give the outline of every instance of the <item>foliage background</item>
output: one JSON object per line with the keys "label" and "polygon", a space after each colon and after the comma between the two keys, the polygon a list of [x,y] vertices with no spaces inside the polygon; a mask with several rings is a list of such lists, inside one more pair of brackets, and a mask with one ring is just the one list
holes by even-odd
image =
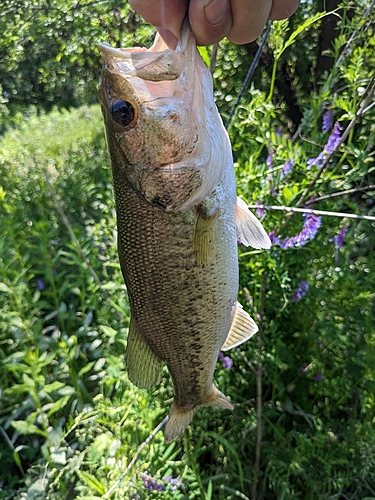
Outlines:
{"label": "foliage background", "polygon": [[[154,33],[121,1],[32,1],[4,0],[0,17],[0,128],[0,360],[0,499],[176,498],[187,499],[375,499],[374,366],[374,221],[312,216],[257,210],[275,243],[269,253],[239,247],[240,277],[240,300],[261,326],[260,335],[230,353],[232,366],[218,362],[215,380],[236,405],[233,414],[213,409],[200,410],[182,439],[165,446],[161,432],[140,452],[134,465],[127,471],[140,446],[167,414],[172,392],[168,372],[158,388],[142,392],[128,382],[123,360],[130,312],[117,258],[114,204],[110,170],[96,90],[101,65],[96,46],[100,39],[120,46],[149,45]],[[368,1],[352,3],[303,3],[292,20],[275,23],[258,68],[230,126],[239,193],[251,204],[287,205],[374,216],[374,12]],[[228,117],[254,53],[254,44],[238,47],[223,40],[220,46],[214,75],[215,99],[224,119]],[[63,220],[62,209],[74,231],[74,239]],[[209,61],[210,49],[201,48],[202,58]],[[336,14],[322,17],[321,12],[338,8]],[[309,167],[320,154],[323,161]]]}

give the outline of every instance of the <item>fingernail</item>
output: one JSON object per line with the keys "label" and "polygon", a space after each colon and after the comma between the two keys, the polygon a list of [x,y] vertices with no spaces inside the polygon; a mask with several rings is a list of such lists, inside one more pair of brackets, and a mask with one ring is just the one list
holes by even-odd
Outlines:
{"label": "fingernail", "polygon": [[213,0],[204,7],[204,14],[206,19],[208,23],[215,25],[220,23],[224,19],[226,14],[228,10],[228,0]]}

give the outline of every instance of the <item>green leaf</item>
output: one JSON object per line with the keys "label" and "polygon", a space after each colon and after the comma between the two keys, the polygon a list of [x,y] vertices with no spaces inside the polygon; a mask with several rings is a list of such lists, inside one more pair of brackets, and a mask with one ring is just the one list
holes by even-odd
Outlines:
{"label": "green leaf", "polygon": [[61,382],[57,381],[55,381],[50,384],[48,384],[43,387],[43,391],[49,393],[57,390],[63,387],[64,387],[65,384]]}
{"label": "green leaf", "polygon": [[277,56],[280,57],[283,52],[296,41],[297,36],[301,33],[305,31],[307,31],[308,28],[319,20],[326,16],[328,14],[325,12],[321,12],[319,13],[318,13],[312,17],[307,19],[303,24],[299,25],[297,29],[293,31],[289,38],[281,49]]}
{"label": "green leaf", "polygon": [[44,438],[48,438],[48,432],[44,431],[35,425],[29,423],[25,421],[12,421],[11,424],[14,429],[18,431],[21,435],[37,434],[44,437]]}
{"label": "green leaf", "polygon": [[285,186],[282,191],[283,196],[286,204],[288,204],[294,197],[294,195],[292,191],[289,187]]}
{"label": "green leaf", "polygon": [[206,500],[211,500],[212,496],[212,480],[210,479],[209,481],[207,490],[206,495]]}
{"label": "green leaf", "polygon": [[104,495],[106,490],[104,486],[96,477],[89,473],[84,471],[77,471],[80,478],[88,487],[95,490],[95,491],[101,495]]}
{"label": "green leaf", "polygon": [[57,412],[62,408],[66,406],[71,397],[72,396],[68,395],[62,397],[55,402],[49,410],[47,414],[48,418],[50,418],[53,414]]}
{"label": "green leaf", "polygon": [[11,293],[11,290],[5,283],[1,282],[0,283],[0,292]]}
{"label": "green leaf", "polygon": [[65,465],[66,463],[66,452],[63,450],[59,450],[54,452],[51,454],[51,459],[55,464],[60,465]]}
{"label": "green leaf", "polygon": [[210,65],[210,55],[207,46],[200,46],[199,45],[198,50],[206,66],[209,67]]}

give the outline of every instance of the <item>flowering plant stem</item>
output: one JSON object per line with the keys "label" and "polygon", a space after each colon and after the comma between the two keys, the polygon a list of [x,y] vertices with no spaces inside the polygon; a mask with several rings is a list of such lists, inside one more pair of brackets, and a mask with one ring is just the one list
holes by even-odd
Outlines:
{"label": "flowering plant stem", "polygon": [[367,90],[364,95],[362,102],[358,110],[353,118],[346,128],[340,140],[337,144],[335,148],[330,153],[325,160],[322,166],[301,197],[297,202],[296,207],[300,207],[305,201],[307,197],[310,193],[314,187],[316,183],[330,163],[335,154],[346,140],[355,126],[359,119],[365,114],[368,109],[369,104],[375,92],[375,78],[374,75],[368,85]]}

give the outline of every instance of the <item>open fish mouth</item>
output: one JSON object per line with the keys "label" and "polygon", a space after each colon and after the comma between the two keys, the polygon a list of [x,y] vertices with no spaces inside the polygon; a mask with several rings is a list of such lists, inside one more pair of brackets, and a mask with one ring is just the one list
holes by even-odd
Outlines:
{"label": "open fish mouth", "polygon": [[160,41],[154,44],[150,49],[138,48],[129,49],[115,48],[105,43],[99,43],[99,50],[103,58],[104,64],[110,69],[115,69],[126,76],[138,77],[150,81],[161,81],[176,80],[181,76],[183,69],[183,60],[180,53],[174,51],[168,48],[160,38]]}

